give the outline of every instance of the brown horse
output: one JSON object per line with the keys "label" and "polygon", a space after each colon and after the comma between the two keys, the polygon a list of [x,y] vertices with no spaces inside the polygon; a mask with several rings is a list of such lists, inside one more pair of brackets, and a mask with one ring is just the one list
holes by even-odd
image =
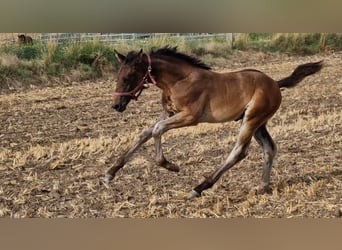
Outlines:
{"label": "brown horse", "polygon": [[17,36],[19,37],[18,38],[19,44],[30,45],[34,44],[33,43],[33,41],[32,37],[22,34]]}
{"label": "brown horse", "polygon": [[225,172],[246,157],[249,144],[253,136],[264,150],[264,166],[261,184],[257,190],[264,192],[270,192],[270,173],[273,160],[277,150],[274,142],[266,129],[266,123],[274,115],[281,103],[281,93],[280,88],[288,88],[293,87],[306,77],[319,71],[322,67],[322,62],[309,63],[298,66],[290,76],[279,81],[275,81],[265,74],[257,70],[249,69],[228,73],[218,73],[211,71],[210,67],[197,59],[179,52],[174,48],[165,47],[147,54],[140,52],[130,52],[125,56],[115,51],[117,57],[121,64],[114,96],[114,103],[112,107],[119,112],[123,112],[130,101],[137,98],[144,89],[145,83],[153,83],[162,90],[162,105],[164,111],[156,123],[141,133],[133,145],[118,158],[114,165],[107,172],[104,179],[107,183],[114,178],[117,171],[122,168],[135,151],[144,143],[153,137],[155,143],[157,164],[171,171],[179,172],[179,167],[165,159],[162,148],[161,137],[165,132],[171,129],[195,125],[202,122],[213,123],[242,120],[242,124],[234,147],[223,165],[215,171],[189,193],[188,198],[199,197],[203,191],[213,186]]}

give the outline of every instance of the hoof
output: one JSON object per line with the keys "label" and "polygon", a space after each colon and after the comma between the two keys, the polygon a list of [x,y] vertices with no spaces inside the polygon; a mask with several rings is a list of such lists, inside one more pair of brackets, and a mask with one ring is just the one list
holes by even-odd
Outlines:
{"label": "hoof", "polygon": [[255,193],[257,194],[261,194],[259,195],[264,194],[270,194],[272,193],[272,189],[267,185],[268,186],[260,186],[262,185],[259,186],[255,188]]}
{"label": "hoof", "polygon": [[201,195],[201,194],[194,190],[190,191],[192,192],[189,192],[186,198],[189,200],[195,198],[202,196]]}
{"label": "hoof", "polygon": [[158,164],[162,167],[170,171],[175,172],[179,172],[180,170],[179,166],[170,162],[166,161],[162,162],[164,163]]}
{"label": "hoof", "polygon": [[115,177],[109,174],[107,174],[102,178],[104,179],[102,179],[104,183],[109,184],[109,182],[113,180],[114,178]]}

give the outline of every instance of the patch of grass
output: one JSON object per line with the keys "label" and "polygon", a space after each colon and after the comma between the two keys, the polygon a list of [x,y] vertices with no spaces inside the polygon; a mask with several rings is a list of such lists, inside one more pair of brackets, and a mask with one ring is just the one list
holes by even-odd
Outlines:
{"label": "patch of grass", "polygon": [[232,50],[229,43],[224,39],[224,40],[212,38],[213,39],[198,40],[200,41],[194,40],[190,40],[186,42],[186,44],[190,51],[190,53],[200,57],[207,55],[210,55],[214,58],[227,58],[232,54]]}
{"label": "patch of grass", "polygon": [[45,73],[49,76],[53,76],[55,77],[59,76],[63,73],[62,66],[60,64],[56,63],[51,63],[47,65],[46,65],[45,69]]}
{"label": "patch of grass", "polygon": [[76,71],[80,74],[78,79],[94,79],[105,76],[110,76],[119,69],[120,65],[115,56],[114,48],[124,54],[132,50],[138,50],[141,48],[146,52],[167,46],[176,46],[181,52],[198,57],[211,65],[225,64],[224,61],[230,58],[233,53],[238,50],[247,51],[256,51],[266,53],[283,53],[297,55],[311,55],[316,53],[325,52],[338,51],[342,49],[342,34],[338,33],[241,33],[236,35],[232,44],[224,37],[218,37],[196,40],[192,40],[166,34],[159,34],[149,38],[130,41],[124,41],[113,44],[107,44],[96,40],[89,42],[72,41],[60,43],[53,42],[43,43],[37,41],[32,45],[22,45],[14,44],[0,47],[0,79],[10,82],[11,80],[28,81],[41,77],[59,77],[65,79]]}
{"label": "patch of grass", "polygon": [[[36,42],[33,46],[20,46],[16,44],[2,47],[0,49],[0,79],[9,82],[14,79],[21,81],[27,81],[31,82],[38,77],[45,75],[49,77],[64,77],[76,70],[81,73],[80,79],[95,79],[102,76],[103,70],[113,67],[118,70],[119,65],[115,56],[113,47],[96,41],[81,43],[69,42],[57,44],[56,42],[50,42],[45,44]],[[110,66],[106,68],[106,63]]]}
{"label": "patch of grass", "polygon": [[236,38],[234,44],[234,49],[243,50],[254,50],[266,52],[279,53],[285,53],[299,55],[311,55],[322,52],[333,50],[342,50],[342,35],[337,33],[326,34],[324,33],[250,33],[248,34],[239,34]]}
{"label": "patch of grass", "polygon": [[268,40],[272,38],[272,34],[270,33],[248,33],[248,38],[252,41]]}
{"label": "patch of grass", "polygon": [[55,56],[57,51],[57,43],[55,42],[49,42],[44,46],[43,51],[44,51],[43,55],[43,58],[42,58],[45,65],[49,65],[51,63],[55,60]]}
{"label": "patch of grass", "polygon": [[41,43],[36,43],[33,45],[14,45],[4,46],[0,48],[0,54],[9,54],[17,56],[20,59],[24,60],[28,60],[41,59],[41,58],[43,54],[43,47]]}
{"label": "patch of grass", "polygon": [[341,50],[342,48],[342,34],[340,33],[331,33],[329,34],[323,34],[322,37],[322,47],[324,44],[324,47],[328,49]]}
{"label": "patch of grass", "polygon": [[321,47],[320,46],[321,33],[311,33],[309,34],[281,34],[274,36],[270,43],[263,48],[270,49],[271,51],[288,52],[286,53],[305,55],[311,55],[320,52]]}
{"label": "patch of grass", "polygon": [[27,68],[23,67],[19,67],[21,68],[18,68],[17,72],[20,78],[24,80],[25,80],[29,79],[32,75],[33,72]]}
{"label": "patch of grass", "polygon": [[16,54],[19,59],[29,60],[36,59],[40,59],[42,55],[42,52],[41,47],[37,46],[22,46],[17,49]]}
{"label": "patch of grass", "polygon": [[8,78],[15,76],[17,73],[17,71],[15,67],[5,66],[0,66],[0,80],[3,81],[7,79]]}
{"label": "patch of grass", "polygon": [[248,35],[243,33],[242,34],[238,34],[235,38],[233,45],[233,49],[242,50],[246,50],[250,48],[250,41]]}
{"label": "patch of grass", "polygon": [[99,73],[95,68],[91,66],[86,64],[82,64],[80,67],[81,73],[83,74],[81,74],[83,79],[97,79],[95,78],[99,77]]}
{"label": "patch of grass", "polygon": [[113,47],[114,50],[114,48],[121,53],[125,54],[132,50],[136,51],[140,49],[143,49],[143,51],[148,52],[152,50],[154,50],[167,46],[177,47],[180,51],[187,52],[188,47],[184,38],[180,37],[177,37],[166,34],[160,34],[150,38],[137,40],[133,42],[130,42],[124,41],[116,43]]}

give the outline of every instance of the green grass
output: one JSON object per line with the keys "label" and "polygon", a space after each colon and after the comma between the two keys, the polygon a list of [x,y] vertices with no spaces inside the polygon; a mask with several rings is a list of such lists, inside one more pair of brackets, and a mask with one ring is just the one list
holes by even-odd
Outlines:
{"label": "green grass", "polygon": [[15,45],[4,46],[0,47],[0,81],[11,81],[11,79],[22,81],[28,81],[33,78],[41,76],[54,77],[64,77],[69,74],[73,70],[78,70],[82,75],[82,80],[95,79],[102,76],[97,60],[101,57],[102,63],[107,64],[117,70],[119,65],[116,59],[113,47],[99,42],[93,42],[77,43],[71,42],[58,44],[54,43],[42,43],[36,42],[33,46]]}
{"label": "green grass", "polygon": [[[76,71],[80,73],[82,80],[95,79],[103,76],[102,67],[104,64],[109,72],[117,72],[120,65],[115,56],[114,48],[124,54],[132,50],[138,50],[141,48],[146,52],[166,46],[177,46],[180,51],[210,61],[210,65],[215,65],[215,61],[227,60],[237,50],[261,51],[271,53],[285,53],[295,55],[309,55],[329,51],[338,51],[342,49],[342,34],[336,33],[241,33],[236,36],[232,47],[224,37],[217,37],[200,40],[188,40],[181,37],[177,37],[168,35],[160,35],[153,38],[137,40],[133,42],[119,42],[114,45],[98,42],[100,41],[84,42],[68,42],[57,44],[53,42],[43,43],[36,41],[33,46],[26,46],[15,44],[0,47],[0,80],[9,82],[14,79],[21,81],[29,81],[33,79],[37,79],[42,76],[62,78]],[[101,66],[98,60],[101,59]]]}
{"label": "green grass", "polygon": [[20,59],[24,60],[28,60],[41,59],[43,52],[43,48],[41,43],[36,43],[32,46],[23,46],[13,45],[0,47],[0,54],[10,54],[15,55]]}
{"label": "green grass", "polygon": [[234,49],[245,50],[255,50],[265,52],[280,53],[284,53],[296,55],[310,55],[314,54],[333,50],[338,51],[342,49],[342,34],[334,33],[327,34],[325,33],[277,33],[273,34],[263,33],[250,33],[248,34],[240,34],[236,39],[234,45]]}

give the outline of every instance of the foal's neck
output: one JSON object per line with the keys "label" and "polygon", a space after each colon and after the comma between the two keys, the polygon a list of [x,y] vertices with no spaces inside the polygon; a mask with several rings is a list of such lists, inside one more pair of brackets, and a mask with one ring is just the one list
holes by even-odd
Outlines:
{"label": "foal's neck", "polygon": [[170,58],[171,59],[167,58],[155,57],[153,58],[152,59],[152,75],[155,77],[157,84],[158,87],[164,90],[170,89],[177,82],[187,77],[191,71],[192,67],[181,61],[176,59]]}

